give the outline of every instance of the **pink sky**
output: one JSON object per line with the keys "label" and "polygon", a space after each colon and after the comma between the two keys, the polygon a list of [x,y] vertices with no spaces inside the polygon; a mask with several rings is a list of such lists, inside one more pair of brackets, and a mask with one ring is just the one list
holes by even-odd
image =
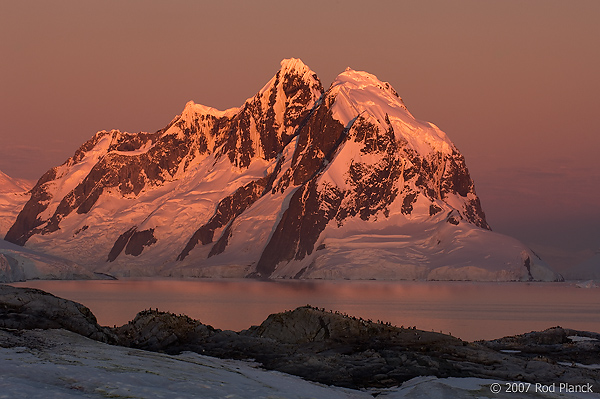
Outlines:
{"label": "pink sky", "polygon": [[418,1],[221,1],[39,1],[0,2],[0,169],[11,176],[37,179],[48,169],[65,161],[83,143],[98,130],[116,128],[126,131],[155,131],[165,126],[190,100],[221,109],[238,106],[258,91],[277,71],[281,58],[299,57],[317,73],[325,87],[348,66],[373,73],[394,86],[416,118],[433,122],[446,132],[464,155],[492,229],[519,238],[539,252],[557,269],[600,249],[600,133],[597,122],[600,106],[600,3],[596,1]]}

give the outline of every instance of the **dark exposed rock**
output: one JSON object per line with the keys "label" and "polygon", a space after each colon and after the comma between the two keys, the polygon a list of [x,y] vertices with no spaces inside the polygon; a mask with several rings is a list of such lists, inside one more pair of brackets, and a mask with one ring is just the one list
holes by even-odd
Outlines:
{"label": "dark exposed rock", "polygon": [[154,229],[147,229],[149,230],[135,231],[129,240],[125,249],[125,254],[136,256],[140,255],[145,247],[149,246],[157,242],[157,240],[154,236]]}
{"label": "dark exposed rock", "polygon": [[[213,215],[208,222],[199,228],[192,236],[183,250],[178,256],[177,260],[182,260],[186,258],[190,252],[199,242],[203,245],[213,243],[214,231],[228,224],[236,217],[253,204],[264,192],[266,186],[270,179],[270,176],[267,177],[251,182],[242,187],[238,188],[234,193],[226,197],[220,201]],[[218,242],[213,249],[213,254],[222,252],[226,243]],[[222,236],[227,237],[225,233]]]}
{"label": "dark exposed rock", "polygon": [[350,317],[345,317],[336,313],[321,311],[312,307],[307,306],[286,312],[271,314],[261,325],[248,330],[246,334],[257,337],[271,339],[279,342],[291,344],[303,344],[313,342],[356,340],[363,339],[386,332],[390,332],[394,328],[378,323],[373,323],[368,321]]}
{"label": "dark exposed rock", "polygon": [[399,191],[395,184],[402,174],[402,161],[398,154],[399,148],[394,136],[393,128],[388,124],[388,130],[382,131],[363,117],[359,116],[352,125],[349,134],[353,135],[356,142],[363,144],[362,153],[374,153],[382,156],[380,161],[374,164],[363,163],[352,160],[349,166],[347,183],[353,186],[353,190],[345,195],[344,206],[339,209],[336,219],[340,225],[346,218],[359,215],[362,220],[366,220],[381,211],[387,217],[389,213],[389,207],[399,194]]}
{"label": "dark exposed rock", "polygon": [[292,158],[292,167],[286,171],[275,188],[282,192],[290,185],[300,185],[313,178],[324,165],[324,161],[330,161],[336,150],[347,137],[347,131],[343,125],[337,120],[333,118],[331,107],[334,101],[334,97],[326,96],[299,127],[297,132],[298,138],[298,142]]}
{"label": "dark exposed rock", "polygon": [[30,198],[16,218],[15,223],[11,226],[4,239],[7,241],[23,246],[31,236],[41,231],[38,227],[45,223],[37,216],[47,209],[49,200],[51,199],[51,195],[48,191],[47,182],[56,179],[56,168],[53,168],[43,175],[32,189]]}
{"label": "dark exposed rock", "polygon": [[585,332],[559,327],[555,327],[539,332],[532,332],[515,336],[506,337],[490,341],[483,341],[482,344],[487,347],[499,351],[509,351],[516,357],[527,360],[548,359],[552,362],[559,362],[589,364],[597,364],[600,360],[600,333],[590,332]]}
{"label": "dark exposed rock", "polygon": [[[456,193],[466,198],[469,193],[475,194],[473,181],[471,179],[463,156],[455,150],[452,155],[446,160],[440,192],[442,200],[450,193]],[[474,195],[474,199],[469,201],[469,205],[465,209],[465,214],[470,222],[482,228],[491,229],[486,221],[485,216],[480,204],[479,198]]]}
{"label": "dark exposed rock", "polygon": [[85,225],[75,231],[73,235],[74,238],[77,234],[78,234],[88,229],[90,227],[87,225]]}
{"label": "dark exposed rock", "polygon": [[141,349],[156,351],[164,351],[169,349],[173,352],[173,349],[183,345],[188,345],[195,342],[202,342],[219,331],[211,327],[203,324],[184,315],[176,315],[171,313],[149,310],[138,313],[134,319],[127,324],[120,327],[115,330],[119,338],[121,344]]}
{"label": "dark exposed rock", "polygon": [[[267,92],[256,96],[246,102],[239,113],[232,120],[226,133],[218,144],[220,154],[227,154],[232,164],[238,167],[247,167],[250,163],[251,159],[256,156],[256,149],[260,148],[263,158],[268,160],[275,158],[289,141],[293,134],[287,129],[292,127],[292,132],[310,112],[310,105],[314,102],[313,91],[324,92],[321,84],[316,76],[307,79],[300,75],[300,71],[293,69],[281,70],[276,74],[272,85]],[[285,103],[285,110],[283,114],[283,121],[282,125],[276,120],[275,107],[277,102]],[[257,131],[260,142],[254,143],[252,137],[252,125]]]}
{"label": "dark exposed rock", "polygon": [[233,220],[227,224],[227,225],[223,231],[219,239],[213,246],[209,252],[208,256],[209,258],[213,256],[217,255],[225,251],[232,233],[231,228],[232,228]]}
{"label": "dark exposed rock", "polygon": [[[125,133],[117,136],[111,143],[107,151],[116,151],[129,152],[133,151],[138,150],[149,142],[152,143],[158,139],[158,133],[150,133],[142,132],[137,134]],[[82,156],[84,151],[88,151],[94,146],[88,146],[88,148],[82,150]]]}
{"label": "dark exposed rock", "polygon": [[292,195],[288,207],[283,213],[257,264],[256,272],[258,276],[267,277],[273,272],[279,262],[302,259],[313,252],[316,241],[328,222],[336,216],[344,194],[335,187],[318,187],[318,182],[314,178],[333,157],[336,150],[348,137],[348,129],[332,117],[331,106],[333,98],[327,97],[310,115],[298,133],[298,143],[292,159],[292,168],[288,169],[274,189],[283,192],[290,184],[301,185]]}
{"label": "dark exposed rock", "polygon": [[88,308],[78,303],[60,298],[40,290],[27,288],[17,288],[0,284],[0,328],[9,329],[51,329],[62,328],[95,340],[111,343],[115,341],[115,336],[108,328],[99,326],[95,317]]}
{"label": "dark exposed rock", "polygon": [[439,207],[433,204],[431,204],[429,210],[429,215],[432,216],[442,211],[442,208]]}
{"label": "dark exposed rock", "polygon": [[120,235],[115,242],[108,255],[107,261],[112,262],[118,257],[125,247],[132,236],[135,232],[137,228],[135,226]]}
{"label": "dark exposed rock", "polygon": [[456,225],[460,224],[459,223],[459,219],[453,216],[449,216],[446,221],[451,224]]}
{"label": "dark exposed rock", "polygon": [[527,270],[530,282],[531,281],[533,280],[533,277],[531,273],[531,259],[527,256],[524,261],[524,266]]}
{"label": "dark exposed rock", "polygon": [[[495,341],[468,343],[448,335],[409,328],[398,328],[385,323],[361,319],[305,306],[295,310],[271,315],[260,325],[238,333],[218,330],[183,316],[154,311],[142,311],[134,321],[116,330],[123,345],[175,353],[186,350],[223,358],[254,359],[267,368],[289,373],[322,383],[354,388],[394,386],[418,376],[495,378],[510,381],[524,381],[534,383],[543,380],[574,383],[599,383],[599,371],[572,368],[555,364],[559,360],[596,362],[598,358],[598,343],[593,344],[593,350],[588,357],[576,357],[578,352],[564,347],[571,345],[565,335],[582,333],[570,330],[560,334],[549,330],[528,338],[510,337]],[[518,355],[500,352],[501,348],[528,348],[528,354]],[[533,356],[539,348],[543,356]],[[572,357],[564,357],[565,349]]]}
{"label": "dark exposed rock", "polygon": [[[289,261],[293,259],[303,259],[307,254],[311,254],[318,237],[329,221],[334,218],[342,199],[342,193],[335,188],[318,191],[316,186],[317,182],[313,180],[298,188],[290,200],[288,208],[283,214],[270,240],[264,250],[257,264],[256,270],[259,277],[268,277],[275,269],[278,263],[282,261]],[[320,204],[327,204],[327,206],[320,206]]]}
{"label": "dark exposed rock", "polygon": [[414,206],[412,206],[415,201],[417,197],[417,193],[410,193],[405,196],[403,201],[402,208],[402,213],[408,215],[412,213],[413,207]]}
{"label": "dark exposed rock", "polygon": [[154,236],[154,229],[151,229],[138,231],[136,226],[134,226],[119,236],[115,242],[108,255],[107,262],[113,262],[121,253],[125,248],[125,254],[129,255],[138,256],[143,252],[144,247],[150,246],[157,242],[157,240]]}

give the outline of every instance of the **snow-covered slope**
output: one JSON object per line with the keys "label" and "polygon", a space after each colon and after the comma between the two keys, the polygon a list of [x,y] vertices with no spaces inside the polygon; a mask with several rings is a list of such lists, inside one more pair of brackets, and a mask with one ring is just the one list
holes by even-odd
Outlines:
{"label": "snow-covered slope", "polygon": [[23,179],[15,179],[0,171],[0,237],[4,237],[8,230],[14,222],[19,212],[27,201],[29,197],[28,191],[33,187],[34,183]]}
{"label": "snow-covered slope", "polygon": [[0,193],[4,193],[25,192],[33,187],[33,182],[23,179],[19,179],[13,178],[5,174],[4,172],[0,171]]}
{"label": "snow-covered slope", "polygon": [[182,113],[163,129],[154,133],[99,132],[62,165],[47,172],[31,191],[31,197],[6,235],[7,240],[93,266],[94,270],[119,275],[152,275],[213,277],[447,279],[503,280],[552,280],[560,278],[520,242],[490,231],[464,160],[447,136],[433,124],[415,120],[393,88],[369,73],[346,69],[325,92],[315,73],[297,59],[283,60],[279,72],[255,95],[238,108],[222,111],[189,102]]}

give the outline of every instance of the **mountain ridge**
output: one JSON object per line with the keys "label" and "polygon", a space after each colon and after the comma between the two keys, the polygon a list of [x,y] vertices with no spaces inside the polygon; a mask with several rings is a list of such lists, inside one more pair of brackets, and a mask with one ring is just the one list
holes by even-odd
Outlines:
{"label": "mountain ridge", "polygon": [[7,193],[16,193],[23,192],[27,191],[33,187],[34,182],[26,179],[13,178],[0,170],[0,194]]}
{"label": "mountain ridge", "polygon": [[[368,73],[346,69],[325,91],[315,73],[298,59],[284,60],[274,77],[240,107],[221,111],[191,102],[164,128],[154,133],[97,132],[66,163],[47,172],[36,184],[29,199],[8,232],[5,239],[20,245],[30,245],[81,263],[90,264],[94,271],[119,275],[158,275],[211,277],[312,278],[379,278],[385,268],[384,278],[427,278],[435,269],[437,278],[446,279],[468,274],[471,267],[483,279],[558,279],[557,275],[523,245],[490,231],[463,157],[442,130],[431,123],[416,121],[392,86]],[[369,253],[355,238],[362,235],[376,243],[376,266],[356,255]],[[479,250],[476,246],[495,246],[501,241],[505,252]],[[458,250],[464,256],[447,265],[442,263]],[[329,270],[323,259],[340,264]]]}

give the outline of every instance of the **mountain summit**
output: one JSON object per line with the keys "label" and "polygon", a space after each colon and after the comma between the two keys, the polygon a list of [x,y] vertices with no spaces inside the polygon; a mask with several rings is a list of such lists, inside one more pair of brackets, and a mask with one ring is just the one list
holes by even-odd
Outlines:
{"label": "mountain summit", "polygon": [[43,174],[6,236],[6,240],[48,252],[89,266],[95,271],[124,276],[172,276],[284,278],[550,280],[559,278],[538,257],[516,240],[490,231],[463,157],[445,134],[433,124],[415,120],[395,90],[369,73],[346,69],[325,91],[316,74],[298,59],[284,60],[275,76],[255,95],[238,108],[223,111],[189,102],[182,113],[157,133],[98,132],[62,165]]}

